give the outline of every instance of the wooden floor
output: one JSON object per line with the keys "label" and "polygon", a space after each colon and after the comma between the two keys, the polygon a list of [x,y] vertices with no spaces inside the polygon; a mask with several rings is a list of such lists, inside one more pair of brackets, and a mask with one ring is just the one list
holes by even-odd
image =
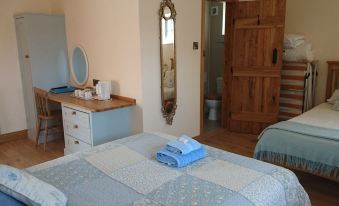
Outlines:
{"label": "wooden floor", "polygon": [[[205,144],[208,145],[231,152],[239,154],[244,156],[253,157],[254,148],[257,142],[257,136],[250,135],[234,134],[229,133],[221,128],[206,132],[196,139]],[[294,171],[298,177],[301,183],[310,197],[313,206],[339,206],[339,183],[334,182],[323,178],[300,172]]]}
{"label": "wooden floor", "polygon": [[[25,168],[50,160],[63,156],[64,143],[61,139],[47,144],[47,150],[45,153],[42,147],[35,148],[34,144],[28,140],[17,140],[15,141],[0,144],[0,164],[5,164],[20,168]],[[197,139],[203,143],[208,145],[242,155],[252,157],[255,146],[257,141],[256,136],[236,134],[229,133],[222,129],[216,129],[206,132],[199,137]],[[296,173],[301,183],[309,195],[314,206],[339,206],[339,184],[322,178],[299,172]]]}
{"label": "wooden floor", "polygon": [[28,167],[44,162],[64,156],[64,144],[63,139],[59,139],[49,143],[48,142],[45,153],[42,145],[36,148],[33,142],[27,139],[20,139],[22,140],[17,140],[0,144],[0,164],[6,164],[20,169]]}

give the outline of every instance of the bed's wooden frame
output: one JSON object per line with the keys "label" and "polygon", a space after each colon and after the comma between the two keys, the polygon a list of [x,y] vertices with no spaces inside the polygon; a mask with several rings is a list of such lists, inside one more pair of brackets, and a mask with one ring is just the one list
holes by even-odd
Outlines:
{"label": "bed's wooden frame", "polygon": [[329,61],[327,62],[328,66],[327,85],[326,90],[326,99],[330,98],[333,93],[335,89],[339,89],[339,61]]}
{"label": "bed's wooden frame", "polygon": [[[326,99],[330,98],[332,95],[334,91],[334,90],[339,89],[339,61],[328,61],[328,73],[327,77],[326,94]],[[318,173],[312,173],[307,171],[307,168],[301,167],[292,167],[286,164],[281,165],[274,162],[272,162],[265,160],[267,162],[293,170],[307,173],[321,177],[327,179],[337,182],[339,182],[338,180],[339,178],[339,172],[338,172],[335,174],[331,174],[331,177],[327,177],[323,176]]]}

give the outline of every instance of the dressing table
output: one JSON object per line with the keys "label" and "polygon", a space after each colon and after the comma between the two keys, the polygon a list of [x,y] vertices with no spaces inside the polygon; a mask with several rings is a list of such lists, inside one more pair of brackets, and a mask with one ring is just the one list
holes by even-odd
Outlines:
{"label": "dressing table", "polygon": [[[71,93],[58,94],[48,93],[48,99],[55,102],[61,103],[63,122],[65,143],[65,147],[64,151],[65,155],[88,149],[100,144],[101,144],[121,138],[129,136],[133,133],[132,126],[132,114],[131,107],[136,104],[136,100],[129,98],[115,95],[111,95],[111,99],[102,101],[93,99],[94,100],[86,100],[77,98]],[[76,85],[76,87],[85,87],[88,81],[89,71],[88,60],[84,48],[79,45],[75,45],[70,60],[72,83]]]}
{"label": "dressing table", "polygon": [[96,100],[84,100],[73,97],[73,94],[68,93],[64,94],[60,94],[48,93],[48,99],[55,102],[61,103],[64,129],[65,147],[64,151],[65,155],[88,149],[100,144],[101,144],[131,135],[132,132],[130,127],[131,123],[130,114],[130,107],[137,103],[134,99],[118,96],[112,96],[111,100],[102,101]]}

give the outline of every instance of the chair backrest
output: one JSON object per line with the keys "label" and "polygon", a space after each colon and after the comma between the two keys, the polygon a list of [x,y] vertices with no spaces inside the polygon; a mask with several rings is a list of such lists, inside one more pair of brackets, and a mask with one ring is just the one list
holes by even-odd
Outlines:
{"label": "chair backrest", "polygon": [[50,116],[50,112],[48,104],[48,92],[44,90],[34,87],[35,100],[37,112],[38,115],[46,116]]}

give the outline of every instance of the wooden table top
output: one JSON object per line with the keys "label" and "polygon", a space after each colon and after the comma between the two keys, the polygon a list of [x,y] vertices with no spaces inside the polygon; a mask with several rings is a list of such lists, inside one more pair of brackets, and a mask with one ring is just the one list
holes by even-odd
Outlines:
{"label": "wooden table top", "polygon": [[134,99],[124,97],[115,95],[112,95],[112,99],[110,100],[101,101],[97,100],[85,100],[73,97],[73,93],[56,94],[52,93],[48,93],[48,99],[52,101],[73,105],[90,111],[93,112],[100,112],[112,110],[136,105],[136,100]]}

